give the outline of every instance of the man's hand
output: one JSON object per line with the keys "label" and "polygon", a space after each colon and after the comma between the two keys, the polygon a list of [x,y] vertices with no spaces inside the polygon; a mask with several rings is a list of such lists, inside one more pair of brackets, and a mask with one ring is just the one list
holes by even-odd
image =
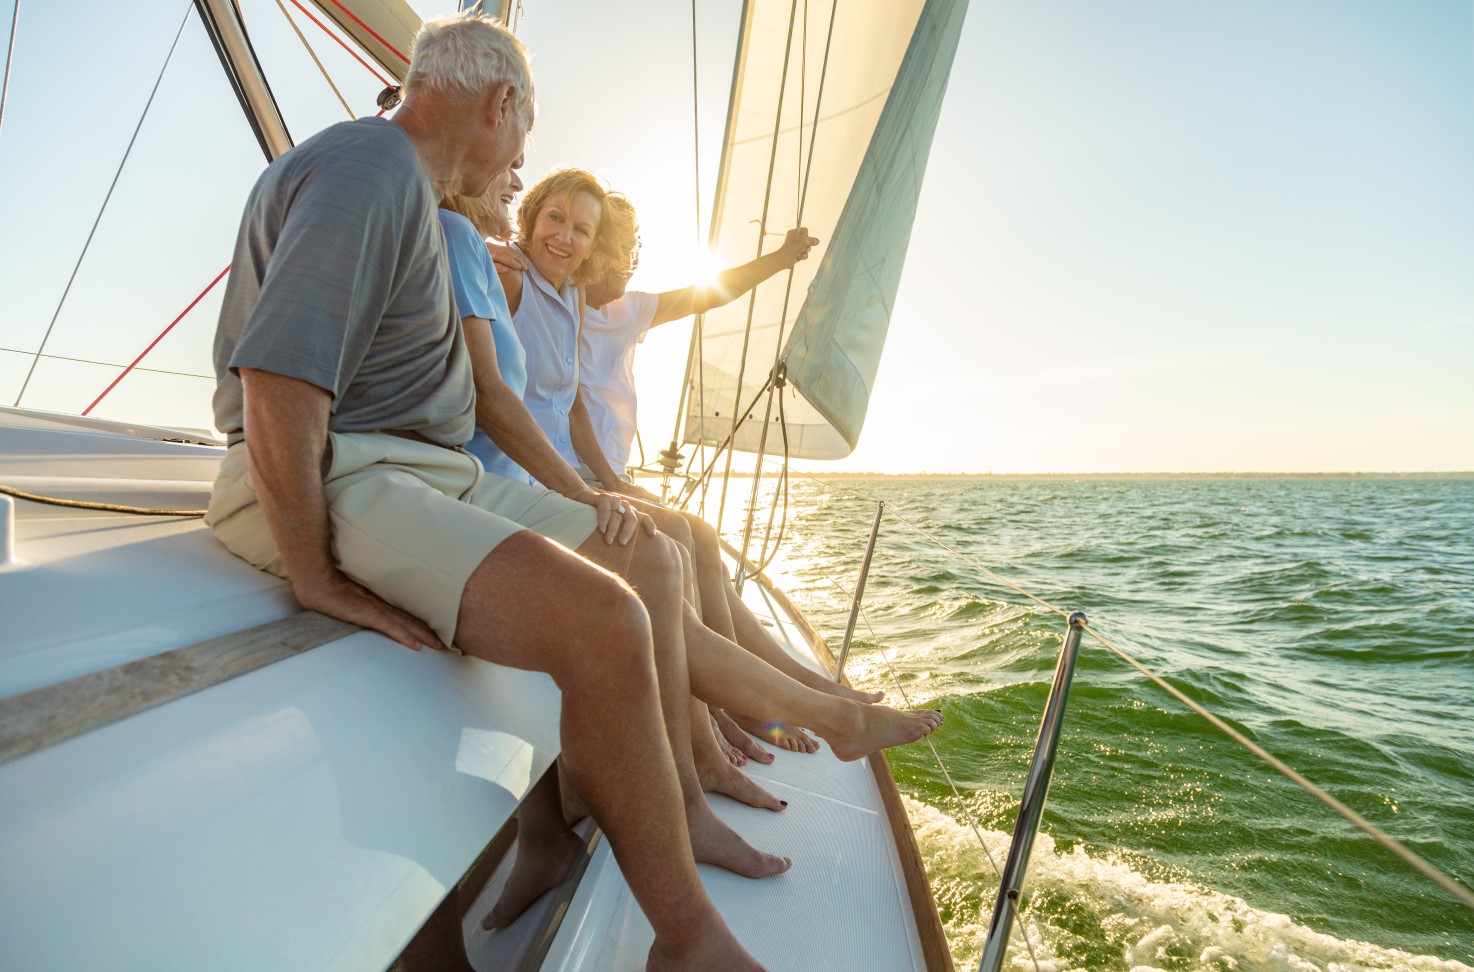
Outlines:
{"label": "man's hand", "polygon": [[443,651],[446,647],[431,629],[419,619],[389,604],[335,569],[332,574],[315,581],[293,582],[293,593],[302,607],[378,632],[406,647],[417,651],[426,646]]}
{"label": "man's hand", "polygon": [[527,262],[521,254],[509,245],[498,244],[488,242],[486,246],[499,275],[509,273],[522,273],[527,267]]}
{"label": "man's hand", "polygon": [[777,252],[782,258],[782,262],[785,268],[791,268],[798,262],[807,259],[810,250],[820,242],[819,238],[810,237],[806,226],[788,230],[784,242]]}
{"label": "man's hand", "polygon": [[630,504],[617,494],[587,487],[576,493],[568,494],[568,498],[595,507],[598,512],[598,532],[604,536],[607,544],[618,542],[622,545],[628,545],[639,528],[643,527],[647,535],[654,536],[657,532],[653,519]]}

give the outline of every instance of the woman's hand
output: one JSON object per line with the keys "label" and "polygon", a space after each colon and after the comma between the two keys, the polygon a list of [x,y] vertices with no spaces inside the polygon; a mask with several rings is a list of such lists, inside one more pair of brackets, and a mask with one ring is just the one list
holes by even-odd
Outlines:
{"label": "woman's hand", "polygon": [[511,273],[521,273],[528,267],[525,259],[519,252],[509,245],[487,242],[486,246],[499,275]]}
{"label": "woman's hand", "polygon": [[643,527],[646,533],[653,537],[656,533],[656,527],[653,519],[616,494],[587,487],[567,496],[571,499],[592,506],[598,511],[598,532],[604,536],[607,545],[618,542],[622,545],[628,545],[639,528]]}
{"label": "woman's hand", "polygon": [[817,238],[810,237],[806,227],[798,227],[787,232],[784,242],[777,252],[782,255],[782,262],[787,268],[791,268],[798,262],[807,259],[810,250],[821,241]]}

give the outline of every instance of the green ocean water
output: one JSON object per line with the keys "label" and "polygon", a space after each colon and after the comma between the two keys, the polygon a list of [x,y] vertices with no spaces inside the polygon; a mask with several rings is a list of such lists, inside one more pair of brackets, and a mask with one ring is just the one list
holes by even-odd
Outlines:
{"label": "green ocean water", "polygon": [[[1474,480],[1454,478],[997,478],[794,480],[786,537],[771,571],[832,644],[840,638],[877,498],[962,553],[1061,608],[1085,610],[1094,628],[1467,887],[1474,880]],[[1026,888],[1025,926],[1042,969],[1258,970],[1469,969],[1474,963],[1474,915],[1087,638],[1080,657],[1049,802]],[[1064,629],[1063,620],[1013,593],[894,518],[884,519],[848,672],[857,684],[899,695],[893,673],[914,703],[941,707],[948,721],[934,741],[1000,867]],[[975,965],[998,881],[927,747],[917,745],[892,752],[891,762],[913,818],[959,968]],[[1017,946],[1012,959],[1033,968]]]}

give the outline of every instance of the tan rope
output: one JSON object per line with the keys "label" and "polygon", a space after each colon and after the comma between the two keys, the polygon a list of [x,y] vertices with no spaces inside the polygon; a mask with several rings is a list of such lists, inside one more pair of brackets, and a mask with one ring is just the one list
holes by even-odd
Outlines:
{"label": "tan rope", "polygon": [[140,515],[183,517],[203,517],[207,511],[203,509],[168,509],[137,507],[127,505],[76,500],[31,493],[12,487],[0,484],[0,493],[24,500],[62,507]]}
{"label": "tan rope", "polygon": [[282,0],[276,0],[277,5],[327,83],[347,113],[350,120],[356,119],[356,115],[330,76],[327,70],[318,57],[309,42],[288,11]]}

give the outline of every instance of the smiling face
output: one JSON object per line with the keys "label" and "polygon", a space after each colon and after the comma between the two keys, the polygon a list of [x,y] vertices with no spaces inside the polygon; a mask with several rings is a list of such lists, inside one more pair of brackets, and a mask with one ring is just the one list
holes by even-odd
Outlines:
{"label": "smiling face", "polygon": [[510,237],[512,228],[511,209],[517,195],[524,187],[517,170],[523,165],[523,157],[519,156],[510,167],[494,177],[487,191],[488,198],[492,199],[495,225],[488,234],[504,241]]}
{"label": "smiling face", "polygon": [[558,287],[582,265],[592,251],[602,212],[601,202],[589,192],[577,190],[566,196],[552,196],[539,209],[526,246],[527,256],[543,276]]}

